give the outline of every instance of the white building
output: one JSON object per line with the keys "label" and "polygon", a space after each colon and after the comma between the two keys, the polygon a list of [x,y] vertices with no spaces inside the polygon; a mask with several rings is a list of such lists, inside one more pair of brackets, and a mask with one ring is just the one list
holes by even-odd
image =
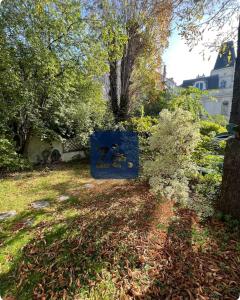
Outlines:
{"label": "white building", "polygon": [[214,68],[211,72],[210,76],[197,76],[197,78],[188,80],[184,80],[181,86],[184,87],[194,86],[202,90],[208,90],[210,95],[215,99],[211,99],[206,96],[203,97],[202,102],[205,108],[209,114],[213,115],[220,114],[225,115],[229,119],[230,115],[232,99],[233,88],[234,74],[235,62],[236,58],[235,54],[234,45],[232,41],[223,44],[219,52]]}

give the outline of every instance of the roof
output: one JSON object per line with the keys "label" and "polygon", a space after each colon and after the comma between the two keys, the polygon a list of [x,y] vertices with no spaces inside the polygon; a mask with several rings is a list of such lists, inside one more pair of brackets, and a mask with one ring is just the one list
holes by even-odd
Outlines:
{"label": "roof", "polygon": [[218,75],[213,75],[211,76],[205,77],[201,77],[193,79],[188,80],[184,80],[181,86],[185,88],[190,86],[194,86],[195,83],[199,81],[204,81],[206,84],[206,88],[207,90],[212,89],[218,89],[219,85],[219,79]]}
{"label": "roof", "polygon": [[215,64],[214,69],[215,70],[227,67],[234,66],[234,65],[236,58],[233,41],[230,41],[223,43],[218,54],[218,56]]}

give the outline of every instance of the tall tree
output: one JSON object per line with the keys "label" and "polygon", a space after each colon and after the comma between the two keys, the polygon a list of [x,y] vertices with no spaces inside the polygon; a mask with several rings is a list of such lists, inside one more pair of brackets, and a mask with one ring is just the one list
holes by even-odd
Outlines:
{"label": "tall tree", "polygon": [[95,11],[102,23],[102,27],[106,37],[103,41],[108,52],[110,92],[109,93],[112,110],[117,122],[124,120],[128,117],[131,105],[130,88],[132,81],[132,74],[139,57],[147,53],[146,49],[150,48],[154,45],[156,51],[160,55],[163,48],[166,44],[169,33],[169,26],[172,9],[172,1],[168,0],[116,0],[95,0],[94,5]]}
{"label": "tall tree", "polygon": [[[230,214],[235,217],[240,218],[240,137],[240,131],[239,130],[237,137],[238,138],[230,139],[227,143],[224,161],[224,167],[222,187],[221,197],[218,204],[218,208],[226,214]],[[234,80],[233,93],[232,106],[230,118],[230,122],[240,126],[240,20],[239,18],[238,37],[237,57],[236,62]]]}
{"label": "tall tree", "polygon": [[[91,17],[94,15],[100,23],[107,39],[102,38],[108,53],[110,91],[109,93],[112,111],[117,122],[127,118],[131,107],[132,95],[135,88],[131,89],[131,85],[136,78],[133,77],[134,69],[139,66],[139,59],[145,55],[146,61],[153,56],[145,49],[152,49],[153,44],[157,55],[161,56],[161,50],[166,46],[168,37],[170,32],[170,23],[179,29],[180,34],[184,37],[191,46],[195,45],[203,34],[210,29],[222,29],[227,23],[231,28],[231,20],[239,10],[239,0],[213,0],[209,1],[201,0],[178,0],[174,1],[170,0],[88,0],[87,3],[92,3]],[[225,35],[218,36],[209,46],[217,46],[217,42],[221,42],[225,39],[234,36],[234,31],[232,27]]]}
{"label": "tall tree", "polygon": [[101,44],[97,40],[95,33],[89,31],[88,26],[82,17],[82,8],[79,1],[71,0],[64,1],[60,0],[4,0],[0,6],[0,105],[1,109],[0,114],[1,118],[0,122],[1,134],[5,134],[14,140],[20,153],[26,152],[28,140],[33,131],[40,134],[43,139],[53,135],[61,137],[69,137],[76,133],[77,128],[80,124],[84,128],[96,119],[97,106],[101,107],[100,103],[101,93],[101,87],[96,78],[107,70]]}

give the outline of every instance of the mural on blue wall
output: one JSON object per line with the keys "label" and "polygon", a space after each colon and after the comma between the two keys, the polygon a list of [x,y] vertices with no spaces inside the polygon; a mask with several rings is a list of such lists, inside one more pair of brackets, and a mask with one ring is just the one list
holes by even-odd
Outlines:
{"label": "mural on blue wall", "polygon": [[94,178],[101,179],[111,178],[114,179],[129,179],[138,177],[139,161],[139,156],[138,137],[135,132],[123,131],[97,131],[91,135],[90,140],[90,144],[91,174]]}

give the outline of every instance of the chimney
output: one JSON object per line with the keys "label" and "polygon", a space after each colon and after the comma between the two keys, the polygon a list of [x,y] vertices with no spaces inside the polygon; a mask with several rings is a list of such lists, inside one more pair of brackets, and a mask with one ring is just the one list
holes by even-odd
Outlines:
{"label": "chimney", "polygon": [[166,80],[166,65],[164,65],[163,70],[163,82],[167,81]]}

